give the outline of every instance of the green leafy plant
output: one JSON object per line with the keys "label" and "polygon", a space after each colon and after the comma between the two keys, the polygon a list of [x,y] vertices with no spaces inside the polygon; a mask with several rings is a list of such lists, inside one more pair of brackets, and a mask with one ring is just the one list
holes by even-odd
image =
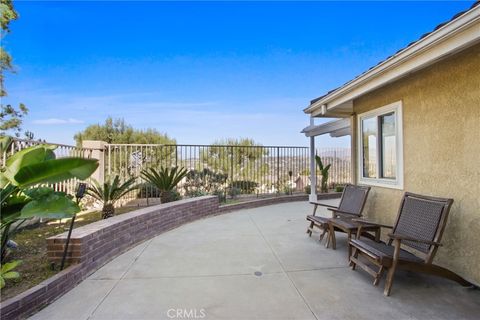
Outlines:
{"label": "green leafy plant", "polygon": [[[6,245],[10,235],[16,230],[10,230],[16,222],[17,227],[21,222],[34,217],[59,219],[72,217],[76,213],[80,211],[78,204],[69,195],[41,185],[47,185],[75,178],[82,180],[86,179],[98,168],[98,160],[73,157],[69,157],[57,159],[54,152],[56,146],[41,144],[21,150],[9,157],[0,170],[0,206],[1,258],[3,262],[7,251]],[[13,140],[9,137],[3,135],[0,139],[0,154],[4,154]]]}
{"label": "green leafy plant", "polygon": [[196,197],[211,194],[220,196],[221,194],[224,198],[225,191],[225,187],[226,181],[228,177],[226,174],[215,172],[207,168],[202,169],[204,170],[191,170],[187,173],[185,183],[182,185],[185,190],[185,195],[191,197]]}
{"label": "green leafy plant", "polygon": [[88,187],[86,194],[103,203],[102,212],[102,218],[106,219],[115,215],[115,203],[125,195],[130,192],[134,190],[138,189],[138,185],[135,185],[135,178],[128,179],[128,180],[122,183],[118,174],[112,179],[107,179],[102,185],[97,181],[93,179],[93,184]]}
{"label": "green leafy plant", "polygon": [[254,181],[246,180],[235,180],[237,181],[232,181],[229,186],[231,188],[235,188],[239,189],[241,193],[246,194],[250,194],[254,193],[256,188],[258,187],[258,183]]}
{"label": "green leafy plant", "polygon": [[327,193],[328,191],[328,186],[329,172],[330,167],[331,169],[331,164],[329,164],[326,166],[323,165],[321,158],[317,155],[316,154],[315,159],[316,163],[320,172],[322,178],[321,179],[321,192],[323,193]]}
{"label": "green leafy plant", "polygon": [[169,202],[174,201],[174,191],[178,184],[187,174],[187,169],[183,168],[176,167],[170,168],[161,167],[158,171],[152,168],[145,169],[141,171],[142,178],[156,186],[160,192],[160,197],[161,203],[165,203]]}
{"label": "green leafy plant", "polygon": [[311,186],[309,185],[307,186],[306,187],[305,185],[304,190],[306,194],[310,194],[311,192]]}
{"label": "green leafy plant", "polygon": [[0,273],[0,288],[2,288],[5,286],[6,282],[5,280],[10,279],[16,279],[20,277],[20,275],[17,271],[12,271],[23,262],[20,260],[16,260],[8,263],[6,263],[1,266]]}

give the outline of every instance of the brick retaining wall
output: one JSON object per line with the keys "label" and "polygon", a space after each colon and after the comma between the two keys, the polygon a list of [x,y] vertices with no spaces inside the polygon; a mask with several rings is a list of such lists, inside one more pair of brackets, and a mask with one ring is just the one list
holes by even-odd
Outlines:
{"label": "brick retaining wall", "polygon": [[[260,199],[234,204],[219,206],[218,198],[214,196],[207,196],[182,200],[141,209],[83,226],[73,230],[69,250],[67,261],[71,266],[32,288],[0,304],[0,314],[2,319],[20,319],[25,318],[49,304],[73,288],[80,282],[102,266],[117,256],[144,241],[189,222],[206,217],[220,214],[237,210],[293,201],[308,201],[307,195],[296,195],[294,196],[283,196]],[[63,253],[63,247],[66,241],[66,233],[64,233],[47,239],[47,252],[50,261],[59,263]],[[338,198],[341,194],[328,194],[320,196],[324,199]]]}
{"label": "brick retaining wall", "polygon": [[[301,194],[299,195],[289,195],[273,197],[257,199],[252,200],[233,204],[223,205],[219,207],[219,213],[225,213],[237,210],[253,208],[270,205],[288,202],[301,201],[308,201],[308,194]],[[341,193],[330,193],[326,194],[322,194],[318,195],[318,199],[321,200],[333,199],[341,197]]]}

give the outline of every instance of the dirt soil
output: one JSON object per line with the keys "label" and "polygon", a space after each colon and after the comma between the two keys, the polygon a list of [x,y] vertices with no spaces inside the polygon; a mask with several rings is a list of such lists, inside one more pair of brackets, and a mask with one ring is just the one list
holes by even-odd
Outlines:
{"label": "dirt soil", "polygon": [[[62,220],[52,220],[46,223],[41,223],[29,226],[14,234],[10,239],[18,243],[18,248],[10,251],[5,262],[16,260],[22,260],[22,264],[14,270],[20,273],[20,278],[6,281],[6,286],[0,290],[0,302],[23,292],[45,280],[55,274],[59,271],[57,265],[57,270],[52,270],[47,258],[47,238],[67,231],[70,223],[70,219],[64,219]],[[97,221],[101,220],[101,211],[95,211],[77,216],[74,228],[76,228]],[[124,207],[115,209],[115,214],[118,215],[137,209],[137,207]]]}

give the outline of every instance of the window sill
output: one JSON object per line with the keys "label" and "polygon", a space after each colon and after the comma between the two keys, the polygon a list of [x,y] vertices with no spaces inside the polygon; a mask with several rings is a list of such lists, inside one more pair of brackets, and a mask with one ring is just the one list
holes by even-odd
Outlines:
{"label": "window sill", "polygon": [[370,186],[382,187],[387,188],[394,189],[403,190],[403,183],[397,180],[378,179],[360,178],[358,182],[358,184]]}

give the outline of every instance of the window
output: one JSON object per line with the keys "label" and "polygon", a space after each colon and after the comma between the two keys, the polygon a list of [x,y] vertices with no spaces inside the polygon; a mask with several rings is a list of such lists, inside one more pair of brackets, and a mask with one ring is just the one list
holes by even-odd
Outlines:
{"label": "window", "polygon": [[382,186],[403,189],[403,167],[402,163],[403,157],[402,134],[402,115],[401,102],[397,102],[359,115],[358,118],[358,135],[359,139],[358,143],[360,152],[358,166],[359,182],[365,184]]}

